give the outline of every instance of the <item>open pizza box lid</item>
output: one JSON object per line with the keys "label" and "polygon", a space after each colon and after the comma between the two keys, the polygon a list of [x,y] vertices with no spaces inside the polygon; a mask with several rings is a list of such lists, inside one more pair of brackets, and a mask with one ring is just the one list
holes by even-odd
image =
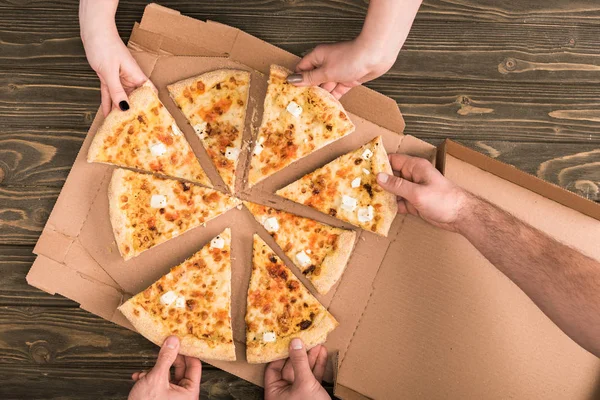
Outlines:
{"label": "open pizza box lid", "polygon": [[[325,296],[316,296],[341,323],[329,336],[326,345],[331,355],[327,378],[336,380],[335,394],[343,398],[418,398],[589,398],[599,393],[598,376],[600,361],[570,340],[516,287],[459,235],[439,230],[414,217],[397,216],[387,239],[359,230],[357,244],[341,281]],[[261,386],[264,365],[248,365],[245,360],[245,299],[250,272],[251,234],[257,231],[290,266],[289,260],[246,210],[235,209],[208,223],[124,263],[117,251],[108,218],[107,186],[114,167],[86,162],[86,155],[92,138],[103,118],[99,113],[93,124],[34,251],[38,256],[27,277],[30,284],[52,294],[58,293],[79,303],[83,309],[128,328],[133,328],[116,308],[131,295],[137,293],[201,247],[226,227],[232,226],[232,316],[238,361],[210,363]],[[270,64],[277,64],[292,68],[299,58],[235,28],[221,24],[196,20],[151,3],[132,33],[128,47],[159,90],[160,98],[176,119],[215,186],[224,187],[197,138],[166,92],[166,84],[216,68],[239,68],[251,71],[251,99],[244,138],[247,143],[259,125]],[[437,164],[451,180],[515,214],[535,227],[600,260],[600,205],[592,202],[449,141],[437,154]],[[421,156],[436,162],[436,148],[404,133],[404,121],[395,101],[361,86],[350,91],[341,101],[357,126],[356,132],[276,174],[250,190],[238,194],[241,198],[272,205],[337,226],[351,227],[334,218],[272,195],[274,190],[381,134],[387,151]],[[316,292],[303,276],[298,276],[314,294]],[[247,162],[248,149],[239,164]]]}

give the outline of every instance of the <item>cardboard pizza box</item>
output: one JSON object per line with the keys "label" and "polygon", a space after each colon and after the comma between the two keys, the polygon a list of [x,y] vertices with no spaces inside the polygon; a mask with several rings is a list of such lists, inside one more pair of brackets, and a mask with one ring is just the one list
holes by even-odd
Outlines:
{"label": "cardboard pizza box", "polygon": [[[565,336],[515,285],[500,273],[461,236],[437,229],[414,217],[397,216],[387,239],[358,230],[357,244],[341,281],[325,296],[315,295],[341,323],[330,335],[326,344],[331,356],[327,378],[336,380],[335,394],[343,398],[416,398],[589,398],[598,393],[599,361]],[[245,209],[235,209],[125,263],[118,254],[108,217],[107,185],[114,167],[86,162],[86,156],[92,137],[103,119],[98,113],[34,251],[38,256],[27,278],[30,284],[50,293],[59,293],[79,303],[83,309],[133,330],[128,321],[116,310],[120,304],[196,251],[227,226],[232,226],[233,281],[232,286],[232,317],[238,361],[210,363],[261,386],[264,366],[246,364],[244,314],[250,270],[252,234],[257,231],[287,263],[291,264],[272,239]],[[247,166],[250,140],[259,127],[270,64],[277,64],[292,68],[299,58],[235,28],[210,21],[196,20],[155,4],[149,4],[140,23],[134,26],[128,46],[146,73],[159,89],[159,96],[179,124],[212,181],[220,188],[225,188],[196,136],[166,92],[166,84],[217,68],[239,68],[251,71],[251,99],[244,136],[245,150],[239,164]],[[437,164],[451,180],[500,206],[547,233],[599,260],[600,206],[450,141],[437,153]],[[239,177],[240,198],[275,206],[337,226],[356,229],[339,220],[274,196],[273,191],[381,134],[387,151],[422,156],[436,163],[436,148],[404,133],[404,121],[395,101],[361,86],[350,91],[342,100],[357,128],[355,132],[279,172],[251,189],[245,189],[245,177]],[[292,271],[316,294],[305,278],[292,266]]]}

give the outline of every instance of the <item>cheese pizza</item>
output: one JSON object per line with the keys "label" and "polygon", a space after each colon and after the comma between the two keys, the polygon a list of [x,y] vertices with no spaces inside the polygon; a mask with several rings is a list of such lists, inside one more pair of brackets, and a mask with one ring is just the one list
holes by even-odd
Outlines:
{"label": "cheese pizza", "polygon": [[289,353],[288,347],[292,339],[296,337],[302,339],[308,349],[325,342],[328,334],[337,327],[338,323],[325,307],[319,303],[285,265],[273,251],[259,236],[255,234],[253,246],[252,273],[248,291],[246,318],[246,324],[247,362],[252,363],[264,363],[287,357]]}
{"label": "cheese pizza", "polygon": [[177,335],[181,341],[179,354],[210,360],[236,360],[231,321],[231,281],[230,230],[226,229],[198,252],[168,273],[142,292],[133,297],[119,307],[124,316],[130,321],[139,333],[154,343],[160,346],[169,335]]}
{"label": "cheese pizza", "polygon": [[253,185],[303,157],[350,133],[354,130],[354,125],[340,103],[327,91],[319,87],[297,87],[287,82],[286,78],[292,72],[282,67],[272,65],[267,93],[264,103],[264,111],[262,121],[253,151],[249,174],[249,186]]}
{"label": "cheese pizza", "polygon": [[215,190],[171,179],[161,178],[124,169],[116,169],[113,173],[108,192],[110,217],[118,249],[125,260],[132,258],[147,250],[206,222],[240,204],[239,200]]}
{"label": "cheese pizza", "polygon": [[326,294],[342,275],[354,247],[356,235],[355,231],[333,227],[314,220],[258,204],[243,202],[259,223],[264,226],[284,252],[311,282],[320,294]]}
{"label": "cheese pizza", "polygon": [[116,110],[111,111],[97,131],[88,152],[88,162],[98,162],[112,164],[184,179],[211,187],[210,182],[189,144],[173,118],[161,102],[153,85],[148,81],[143,86],[135,90],[129,97],[130,110],[124,111]]}
{"label": "cheese pizza", "polygon": [[397,212],[397,204],[395,195],[385,191],[377,182],[376,177],[378,173],[383,172],[392,175],[392,170],[380,136],[361,147],[336,159],[276,192],[280,196],[311,207],[367,230],[386,237]]}
{"label": "cheese pizza", "polygon": [[235,186],[235,173],[242,146],[242,136],[244,130],[249,89],[250,73],[246,71],[224,69],[213,71],[172,84],[168,88],[170,95],[194,129],[224,182],[233,193]]}

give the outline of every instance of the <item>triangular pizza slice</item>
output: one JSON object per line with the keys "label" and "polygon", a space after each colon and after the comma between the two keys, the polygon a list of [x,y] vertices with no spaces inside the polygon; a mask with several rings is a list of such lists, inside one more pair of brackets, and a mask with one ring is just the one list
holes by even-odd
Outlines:
{"label": "triangular pizza slice", "polygon": [[198,252],[181,264],[171,269],[168,273],[142,292],[131,298],[119,307],[124,316],[130,321],[139,333],[154,343],[160,346],[169,335],[177,335],[181,342],[179,354],[211,360],[235,360],[235,349],[233,341],[231,318],[231,285],[230,230],[226,229]]}
{"label": "triangular pizza slice", "polygon": [[392,170],[381,137],[377,137],[360,148],[336,159],[276,192],[280,196],[311,207],[367,230],[386,237],[397,212],[396,196],[386,191],[377,183],[376,177],[381,171],[392,175]]}
{"label": "triangular pizza slice", "polygon": [[123,258],[127,260],[149,249],[193,228],[201,225],[240,204],[239,200],[218,191],[184,182],[154,176],[123,169],[115,169],[108,189],[110,219],[118,248]]}
{"label": "triangular pizza slice", "polygon": [[339,101],[328,92],[320,87],[297,87],[287,82],[286,77],[293,72],[279,66],[272,65],[270,71],[270,78],[264,105],[263,117],[252,155],[248,182],[252,186],[288,165],[333,142],[351,133],[355,128],[348,115]]}
{"label": "triangular pizza slice", "polygon": [[130,108],[126,111],[115,110],[111,111],[97,131],[88,152],[88,162],[98,162],[116,165],[183,179],[211,187],[211,184],[192,149],[171,115],[161,102],[153,85],[148,82],[130,94],[129,99]]}
{"label": "triangular pizza slice", "polygon": [[178,82],[168,86],[170,95],[194,129],[224,182],[233,193],[235,186],[235,174],[239,156],[242,146],[242,136],[244,130],[249,91],[250,73],[246,71],[227,69],[213,71]]}
{"label": "triangular pizza slice", "polygon": [[253,247],[252,273],[248,291],[246,318],[247,362],[252,363],[264,363],[288,357],[289,353],[288,347],[292,339],[296,337],[302,339],[308,349],[325,342],[328,334],[338,326],[338,322],[317,299],[313,297],[310,293],[285,265],[273,250],[255,233]]}
{"label": "triangular pizza slice", "polygon": [[303,217],[259,204],[243,202],[254,216],[256,220],[264,226],[284,252],[310,281],[320,294],[326,294],[342,275],[354,247],[356,235],[354,231],[334,227],[309,218]]}

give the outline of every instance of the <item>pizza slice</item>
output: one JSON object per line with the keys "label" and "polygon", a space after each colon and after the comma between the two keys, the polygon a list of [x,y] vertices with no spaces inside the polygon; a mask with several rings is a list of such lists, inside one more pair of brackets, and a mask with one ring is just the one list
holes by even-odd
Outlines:
{"label": "pizza slice", "polygon": [[194,129],[220,175],[228,187],[233,193],[235,186],[235,175],[238,159],[242,146],[242,136],[244,130],[249,91],[250,73],[246,71],[223,69],[213,71],[174,83],[168,87],[170,95]]}
{"label": "pizza slice", "polygon": [[269,84],[265,100],[263,117],[252,155],[249,176],[249,186],[255,184],[303,157],[354,131],[354,125],[340,103],[327,91],[319,87],[297,87],[286,82],[286,77],[293,72],[279,66],[271,65]]}
{"label": "pizza slice", "polygon": [[211,187],[210,182],[192,149],[171,115],[158,98],[157,89],[148,81],[143,86],[135,90],[129,97],[130,110],[126,111],[114,110],[108,115],[96,133],[89,149],[87,158],[88,162],[98,162],[116,165],[183,179]]}
{"label": "pizza slice", "polygon": [[320,294],[325,295],[339,279],[344,271],[353,249],[355,242],[356,235],[355,231],[333,227],[311,219],[254,203],[244,202],[257,221],[262,224],[289,258],[311,282]]}
{"label": "pizza slice", "polygon": [[248,291],[246,318],[247,362],[252,363],[264,363],[288,357],[289,353],[288,348],[290,341],[296,337],[302,339],[308,349],[325,342],[328,334],[338,326],[338,322],[317,299],[313,297],[310,293],[277,256],[273,250],[255,233],[253,247],[252,273]]}
{"label": "pizza slice", "polygon": [[361,147],[336,159],[276,192],[280,196],[311,207],[362,228],[386,237],[397,212],[397,206],[396,197],[379,186],[376,179],[377,174],[381,172],[392,174],[392,170],[380,136]]}
{"label": "pizza slice", "polygon": [[160,346],[169,335],[177,335],[180,340],[180,354],[204,359],[232,361],[236,359],[231,320],[231,287],[230,230],[226,229],[203,248],[181,264],[171,269],[168,273],[142,292],[129,299],[118,308],[142,336]]}
{"label": "pizza slice", "polygon": [[123,258],[127,260],[153,247],[196,227],[201,225],[240,204],[240,200],[215,190],[171,179],[161,178],[124,169],[116,169],[113,173],[108,192],[110,219],[118,248]]}

